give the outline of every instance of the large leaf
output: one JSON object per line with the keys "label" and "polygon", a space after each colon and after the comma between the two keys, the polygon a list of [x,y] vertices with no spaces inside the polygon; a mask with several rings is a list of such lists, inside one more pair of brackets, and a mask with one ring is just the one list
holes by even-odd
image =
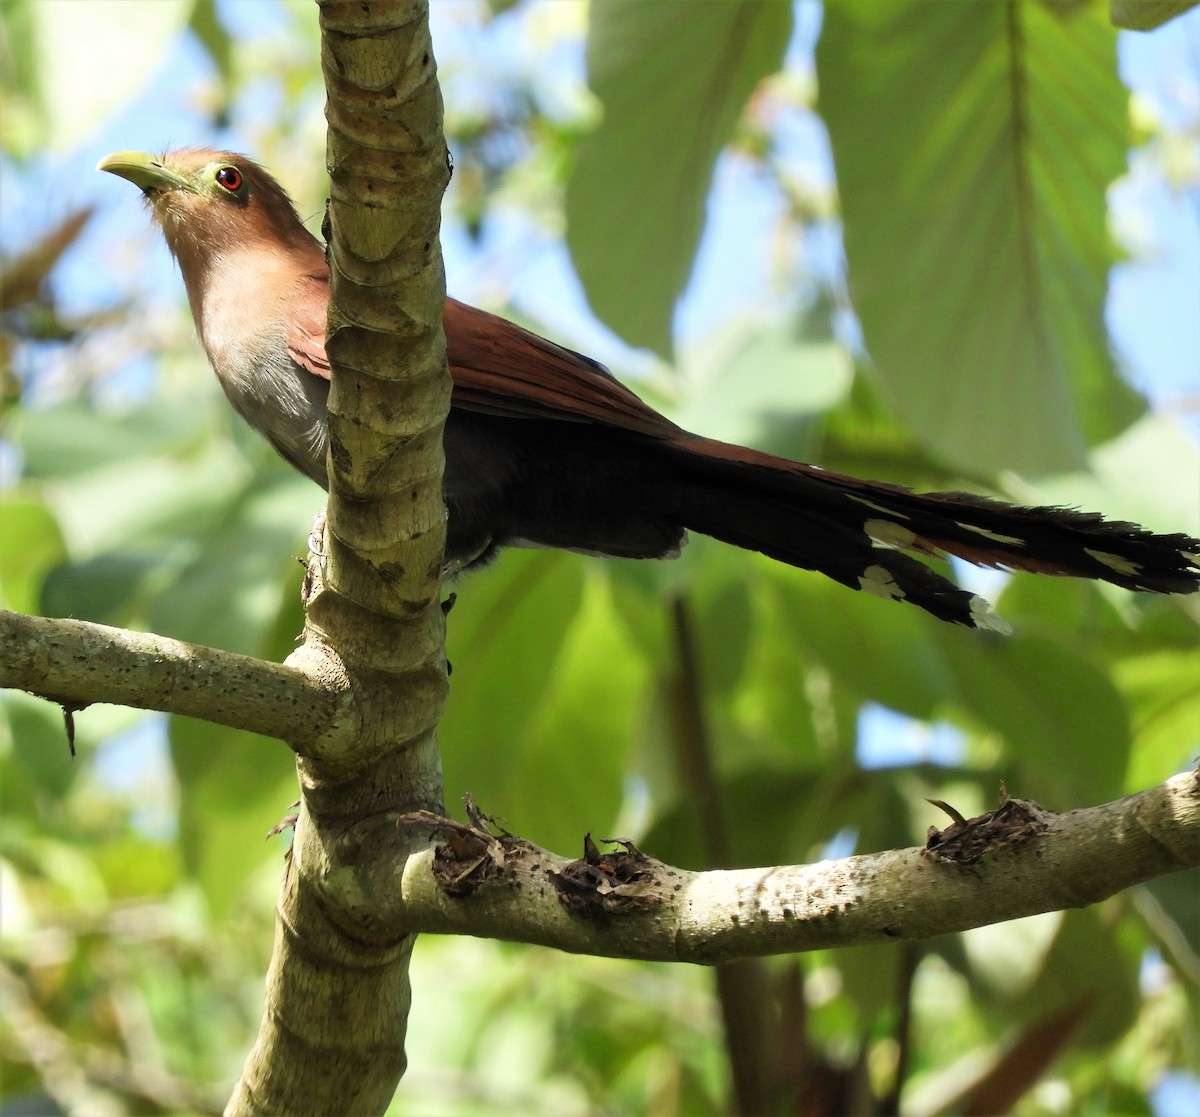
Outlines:
{"label": "large leaf", "polygon": [[1125,790],[1135,792],[1160,781],[1167,776],[1188,766],[1200,750],[1200,651],[1193,649],[1158,652],[1129,658],[1118,665],[1116,675],[1130,704],[1135,735]]}
{"label": "large leaf", "polygon": [[1084,910],[1070,910],[1062,913],[1060,928],[1048,953],[1041,973],[1015,1004],[1017,1019],[1029,1021],[1081,1001],[1089,1001],[1091,1008],[1079,1041],[1085,1045],[1096,1046],[1114,1043],[1134,1021],[1138,1000],[1137,973],[1134,959],[1123,948],[1118,930],[1095,908]]}
{"label": "large leaf", "polygon": [[[26,408],[6,417],[4,433],[20,449],[26,477],[62,480],[86,475],[100,468],[155,454],[186,453],[204,445],[214,432],[212,396],[187,393],[156,397],[132,411],[106,413],[81,396],[50,407]],[[148,473],[154,472],[143,462],[140,467]]]}
{"label": "large leaf", "polygon": [[609,0],[591,5],[587,55],[589,82],[605,113],[599,128],[581,144],[566,195],[569,248],[593,310],[630,344],[651,348],[665,356],[670,350],[672,311],[690,273],[704,221],[704,209],[716,156],[729,139],[744,104],[760,79],[779,69],[791,32],[791,5],[744,0],[708,4],[648,3],[641,0]]}
{"label": "large leaf", "polygon": [[[821,781],[819,774],[782,771],[761,766],[723,781],[719,790],[731,863],[736,866],[760,866],[798,862],[811,854],[808,841],[812,827],[809,820],[813,801],[820,801]],[[652,824],[639,842],[649,853],[671,864],[698,870],[710,867],[700,829],[704,825],[692,796],[681,793],[660,808]]]}
{"label": "large leaf", "polygon": [[883,4],[842,0],[827,5],[818,54],[821,109],[829,129],[838,174],[853,301],[890,404],[928,446],[965,471],[1042,473],[1081,467],[1088,447],[1113,437],[1138,415],[1141,403],[1114,373],[1102,320],[1106,278],[1111,256],[1106,230],[1105,188],[1125,169],[1126,94],[1115,72],[1115,36],[1097,5],[1064,7],[1033,3],[957,4],[904,0]]}
{"label": "large leaf", "polygon": [[1039,484],[1033,498],[1038,502],[1069,505],[1100,510],[1109,518],[1132,520],[1158,532],[1200,533],[1200,450],[1179,423],[1160,415],[1147,415],[1124,432],[1122,436],[1098,448],[1091,456],[1089,471],[1056,476]]}

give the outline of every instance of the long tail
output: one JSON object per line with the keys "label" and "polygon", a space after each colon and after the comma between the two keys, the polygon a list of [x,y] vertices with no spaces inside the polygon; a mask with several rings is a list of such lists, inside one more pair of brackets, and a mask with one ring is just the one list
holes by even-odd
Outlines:
{"label": "long tail", "polygon": [[1058,507],[1022,507],[959,492],[916,493],[896,485],[861,480],[740,447],[689,436],[668,444],[668,450],[694,483],[680,486],[676,512],[685,527],[801,568],[815,570],[847,586],[888,598],[910,601],[941,619],[973,627],[1008,630],[984,598],[958,587],[912,555],[952,555],[982,566],[1103,580],[1128,589],[1161,593],[1189,593],[1200,589],[1200,541],[1183,534],[1158,535],[1129,522],[1105,521],[1099,514]]}

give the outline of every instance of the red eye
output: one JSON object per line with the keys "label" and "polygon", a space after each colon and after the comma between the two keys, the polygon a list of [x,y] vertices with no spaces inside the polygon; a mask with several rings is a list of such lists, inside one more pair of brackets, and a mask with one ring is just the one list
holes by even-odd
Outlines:
{"label": "red eye", "polygon": [[242,186],[243,178],[240,172],[234,167],[230,166],[226,166],[219,169],[216,174],[216,182],[223,187],[231,192],[236,192]]}

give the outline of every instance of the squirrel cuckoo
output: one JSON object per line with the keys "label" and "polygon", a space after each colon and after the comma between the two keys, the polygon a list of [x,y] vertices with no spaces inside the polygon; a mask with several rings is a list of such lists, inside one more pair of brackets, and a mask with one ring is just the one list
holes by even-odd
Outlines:
{"label": "squirrel cuckoo", "polygon": [[[1019,507],[956,491],[919,494],[892,484],[858,479],[688,433],[651,409],[598,363],[486,312],[447,298],[443,318],[454,394],[444,433],[448,569],[481,563],[504,545],[548,546],[621,557],[672,558],[690,529],[884,597],[910,601],[943,620],[974,627],[1005,628],[982,598],[958,587],[910,554],[950,554],[981,565],[1099,579],[1134,590],[1185,594],[1200,586],[1200,542],[1181,534],[1161,535],[1095,514],[1054,507]],[[329,364],[324,349],[330,276],[323,247],[303,226],[288,195],[264,170],[242,154],[187,148],[158,156],[130,151],[108,155],[98,166],[139,186],[181,270],[200,340],[231,404],[291,465],[325,487]]]}

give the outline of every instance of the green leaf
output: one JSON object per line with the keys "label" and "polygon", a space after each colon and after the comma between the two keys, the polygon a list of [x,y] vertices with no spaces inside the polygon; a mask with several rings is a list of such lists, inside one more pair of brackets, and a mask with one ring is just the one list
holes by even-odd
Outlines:
{"label": "green leaf", "polygon": [[1200,534],[1200,449],[1179,423],[1161,415],[1147,415],[1114,439],[1093,451],[1086,471],[1060,475],[1040,481],[1033,497],[1038,502],[1062,504],[1102,511],[1109,519],[1128,519],[1156,531]]}
{"label": "green leaf", "polygon": [[95,852],[96,865],[104,879],[109,896],[122,899],[138,899],[150,896],[165,895],[178,880],[180,874],[179,851],[175,845],[148,840],[136,834],[127,833],[118,835],[100,845]]}
{"label": "green leaf", "polygon": [[[796,773],[760,766],[721,781],[720,798],[733,866],[753,867],[801,862],[809,854],[811,804],[819,798],[820,776],[814,772]],[[660,807],[654,821],[639,843],[648,853],[670,864],[696,870],[711,868],[705,855],[695,801],[682,793]],[[765,803],[771,804],[769,812],[762,809]]]}
{"label": "green leaf", "polygon": [[1196,7],[1198,0],[1111,0],[1110,11],[1112,23],[1119,28],[1140,31],[1148,31],[1159,27],[1176,17]]}
{"label": "green leaf", "polygon": [[685,428],[709,437],[787,455],[804,456],[812,453],[811,439],[796,439],[796,428],[829,410],[849,393],[854,368],[843,346],[831,340],[804,338],[789,324],[763,320],[758,316],[743,316],[721,327],[699,351],[687,353],[678,380],[684,392],[684,405],[672,411],[672,418]]}
{"label": "green leaf", "polygon": [[453,812],[459,797],[469,790],[484,811],[509,818],[514,828],[527,834],[533,820],[513,816],[517,799],[528,802],[521,782],[533,779],[547,800],[559,791],[522,763],[526,747],[545,705],[551,701],[555,670],[583,596],[583,568],[577,557],[551,551],[507,552],[488,570],[468,577],[457,588],[458,600],[447,620],[447,649],[452,668],[451,697],[439,729],[448,804]]}
{"label": "green leaf", "polygon": [[35,3],[31,0],[7,0],[0,7],[0,85],[4,102],[4,128],[0,130],[0,143],[7,154],[17,158],[26,158],[44,143],[44,105],[38,68],[37,36],[35,28]]}
{"label": "green leaf", "polygon": [[174,566],[170,550],[133,553],[107,553],[79,562],[63,563],[50,571],[43,584],[39,603],[41,614],[50,617],[68,617],[108,624],[127,624],[134,615],[139,599]]}
{"label": "green leaf", "polygon": [[217,918],[225,917],[242,895],[254,871],[269,859],[282,860],[283,842],[265,840],[266,833],[285,815],[298,794],[293,754],[281,742],[234,729],[174,716],[169,728],[171,755],[180,781],[180,843],[187,872],[199,882]]}
{"label": "green leaf", "polygon": [[[1059,912],[1048,912],[1019,919],[968,929],[960,937],[966,970],[976,988],[987,990],[987,999],[993,1002],[1024,1002],[1034,984],[1044,971],[1055,941],[1061,931],[1063,915]],[[1031,1020],[1037,1014],[1027,1013],[1022,1018]]]}
{"label": "green leaf", "polygon": [[275,624],[287,596],[297,597],[303,574],[295,558],[303,552],[305,531],[322,497],[313,486],[287,478],[280,485],[259,478],[230,502],[223,515],[200,536],[194,559],[148,604],[147,615],[151,628],[181,638],[247,654],[262,654],[265,637]]}
{"label": "green leaf", "polygon": [[1091,1005],[1079,1042],[1085,1046],[1111,1045],[1123,1035],[1135,1021],[1138,1003],[1137,970],[1133,960],[1120,947],[1118,925],[1103,919],[1098,908],[1064,911],[1060,928],[1046,957],[1042,971],[1015,1007],[1018,1019],[1031,1021],[1086,999]]}
{"label": "green leaf", "polygon": [[752,595],[752,637],[744,649],[720,644],[725,655],[738,660],[741,675],[729,704],[731,718],[739,737],[723,749],[722,768],[727,771],[732,766],[803,768],[809,766],[828,767],[831,759],[826,748],[838,718],[832,712],[825,665],[816,664],[794,620],[785,609],[781,608],[769,574],[763,572],[764,563],[751,563],[752,570],[746,580]]}
{"label": "green leaf", "polygon": [[895,1004],[898,992],[898,978],[903,951],[917,949],[913,944],[885,944],[853,947],[829,952],[828,958],[832,966],[841,976],[843,993],[855,1008],[859,1027],[865,1034],[877,1015]]}
{"label": "green leaf", "polygon": [[764,573],[772,585],[780,618],[793,629],[797,643],[809,649],[811,657],[831,672],[838,684],[865,700],[873,700],[911,717],[929,720],[935,715],[938,704],[955,694],[954,674],[947,660],[948,649],[937,638],[943,624],[908,606],[894,605],[862,593],[855,593],[812,574],[764,563]]}
{"label": "green leaf", "polygon": [[586,830],[599,837],[610,836],[624,797],[624,781],[633,731],[647,694],[648,668],[614,609],[608,580],[601,567],[587,567],[580,606],[557,656],[533,723],[512,760],[519,778],[512,791],[520,832],[558,852],[577,853]]}
{"label": "green leaf", "polygon": [[70,754],[62,709],[55,704],[21,692],[5,692],[1,710],[5,713],[11,739],[13,761],[35,788],[55,799],[62,799],[80,774],[83,762]]}
{"label": "green leaf", "polygon": [[1152,786],[1175,772],[1182,770],[1193,760],[1200,742],[1200,652],[1192,649],[1184,651],[1166,651],[1127,658],[1117,666],[1116,672],[1122,691],[1129,698],[1134,726],[1134,743],[1124,789],[1131,793]]}
{"label": "green leaf", "polygon": [[1047,913],[1015,921],[968,930],[959,938],[966,950],[958,963],[972,984],[975,999],[998,1013],[1005,1026],[1034,1022],[1083,1002],[1088,1008],[1079,1042],[1090,1047],[1114,1042],[1134,1024],[1138,1002],[1137,965],[1119,943],[1121,924],[1102,918],[1098,908]]}
{"label": "green leaf", "polygon": [[744,104],[760,80],[779,69],[791,32],[791,5],[744,0],[706,4],[647,3],[642,0],[612,0],[591,5],[587,54],[589,82],[603,109],[602,123],[580,146],[566,192],[567,242],[593,311],[632,345],[649,347],[665,357],[670,353],[672,312],[690,274],[704,221],[704,209],[716,156],[729,140]]}
{"label": "green leaf", "polygon": [[227,100],[233,84],[232,40],[218,18],[215,0],[194,0],[188,25],[207,51],[220,76],[222,91]]}
{"label": "green leaf", "polygon": [[1021,631],[1008,638],[982,638],[972,630],[934,632],[943,647],[944,661],[952,671],[960,705],[1003,737],[1009,762],[1017,767],[1008,782],[1012,794],[1037,799],[1056,810],[1092,805],[1117,797],[1122,791],[1130,747],[1129,712],[1108,674],[1083,653],[1048,637]]}
{"label": "green leaf", "polygon": [[[748,653],[755,639],[753,614],[744,556],[735,556],[734,562],[716,561],[698,565],[694,579],[682,599],[684,612],[689,618],[700,684],[706,700],[721,701],[743,677]],[[667,617],[670,644],[658,664],[660,674],[677,673],[680,660],[679,635],[675,627],[672,602],[669,598],[657,603]]]}
{"label": "green leaf", "polygon": [[48,570],[65,556],[65,542],[54,515],[36,494],[17,490],[0,495],[0,603],[13,610],[29,613],[35,611],[43,577]]}
{"label": "green leaf", "polygon": [[1196,964],[1200,956],[1200,870],[1191,869],[1155,879],[1139,888],[1149,896],[1137,897],[1136,903],[1163,949],[1163,954],[1195,981],[1200,974]]}
{"label": "green leaf", "polygon": [[1141,402],[1115,374],[1102,321],[1107,271],[1113,261],[1106,230],[1105,190],[1125,169],[1127,97],[1115,67],[1115,35],[1096,4],[1066,12],[1035,3],[961,4],[906,0],[883,4],[841,0],[827,5],[819,48],[820,108],[829,129],[838,175],[853,301],[889,403],[925,444],[961,469],[994,473],[1009,468],[1031,475],[1081,467],[1088,447],[1111,438],[1141,413]]}
{"label": "green leaf", "polygon": [[170,397],[159,397],[128,413],[105,413],[82,397],[52,407],[19,409],[6,419],[5,435],[13,440],[22,454],[26,476],[42,479],[65,479],[84,475],[103,466],[129,461],[134,458],[177,451],[196,445],[213,433],[211,395],[176,394]]}

